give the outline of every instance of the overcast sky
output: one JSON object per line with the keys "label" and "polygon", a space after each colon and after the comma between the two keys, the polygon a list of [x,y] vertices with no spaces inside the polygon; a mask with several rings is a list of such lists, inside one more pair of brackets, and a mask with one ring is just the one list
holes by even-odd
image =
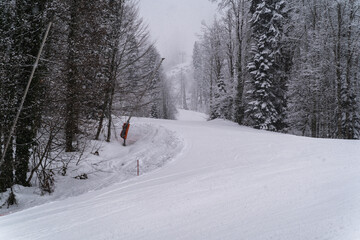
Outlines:
{"label": "overcast sky", "polygon": [[217,5],[207,0],[140,0],[140,14],[148,25],[151,33],[152,39],[156,41],[156,45],[161,55],[167,59],[166,62],[169,64],[180,59],[180,52],[185,52],[188,60],[191,59],[193,45],[197,38],[196,34],[201,33],[201,23],[203,19],[208,23],[212,21],[216,11]]}

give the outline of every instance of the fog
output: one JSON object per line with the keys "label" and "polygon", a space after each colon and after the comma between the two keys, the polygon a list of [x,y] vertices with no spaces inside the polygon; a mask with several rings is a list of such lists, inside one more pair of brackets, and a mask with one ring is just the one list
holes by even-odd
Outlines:
{"label": "fog", "polygon": [[216,11],[217,5],[216,3],[212,3],[208,0],[139,0],[140,10],[140,14],[144,20],[144,22],[148,24],[152,39],[152,40],[156,42],[156,46],[162,57],[166,57],[165,67],[170,67],[175,64],[182,62],[182,53],[185,53],[183,58],[185,62],[191,59],[194,42],[197,40],[197,36],[201,31],[202,21],[209,22],[213,20]]}

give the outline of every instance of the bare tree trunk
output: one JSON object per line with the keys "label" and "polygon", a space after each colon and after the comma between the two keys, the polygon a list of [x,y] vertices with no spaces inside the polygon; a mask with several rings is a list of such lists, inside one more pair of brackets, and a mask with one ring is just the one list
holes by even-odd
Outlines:
{"label": "bare tree trunk", "polygon": [[68,73],[66,81],[66,98],[65,135],[65,148],[66,152],[72,152],[75,150],[72,143],[75,137],[77,130],[77,120],[79,108],[78,94],[77,79],[78,75],[76,63],[76,33],[78,30],[78,17],[76,12],[78,8],[77,1],[73,1],[71,8],[71,13],[69,27],[68,44],[68,48],[67,69]]}
{"label": "bare tree trunk", "polygon": [[339,2],[337,5],[337,22],[338,26],[337,33],[337,37],[335,45],[335,56],[336,70],[337,90],[337,109],[338,107],[337,116],[337,137],[339,138],[343,138],[342,120],[343,106],[341,96],[342,83],[341,70],[341,30],[342,20],[341,5]]}
{"label": "bare tree trunk", "polygon": [[244,117],[244,105],[243,101],[244,83],[243,76],[244,78],[243,67],[243,63],[242,59],[243,59],[242,53],[243,39],[243,34],[245,15],[245,1],[241,0],[238,6],[234,4],[233,5],[233,10],[236,17],[236,32],[238,48],[237,49],[237,57],[235,65],[236,65],[237,75],[237,88],[235,103],[236,107],[235,114],[235,121],[240,124],[242,124]]}
{"label": "bare tree trunk", "polygon": [[99,140],[100,134],[103,127],[103,122],[105,117],[105,113],[108,106],[109,96],[109,91],[107,90],[105,94],[104,102],[102,107],[101,109],[101,113],[98,125],[97,132],[95,138],[95,140]]}
{"label": "bare tree trunk", "polygon": [[108,119],[107,140],[105,141],[110,142],[111,138],[111,133],[112,117],[112,111],[113,99],[115,88],[116,87],[112,86],[110,97],[110,99],[108,109],[108,115],[109,113]]}
{"label": "bare tree trunk", "polygon": [[313,108],[313,110],[311,118],[311,123],[310,127],[311,131],[311,137],[317,138],[318,137],[317,132],[317,115],[316,111],[317,107],[316,100],[315,98],[313,105],[314,103]]}
{"label": "bare tree trunk", "polygon": [[181,91],[182,105],[183,109],[188,110],[188,108],[186,98],[186,92],[185,81],[183,73],[183,70],[181,70]]}
{"label": "bare tree trunk", "polygon": [[[349,0],[351,5],[350,6],[351,9],[349,15],[350,15],[349,20],[347,34],[347,44],[346,65],[346,86],[347,90],[346,93],[349,100],[352,96],[354,91],[353,90],[353,85],[351,79],[351,72],[353,68],[353,64],[352,35],[353,34],[352,27],[353,21],[355,16],[354,7],[354,2],[353,0]],[[353,134],[352,134],[355,123],[354,122],[354,117],[351,122],[350,109],[347,109],[346,114],[345,138],[350,139],[354,138]],[[350,102],[349,102],[349,104],[354,104]],[[353,112],[352,112],[352,114],[357,114]],[[352,129],[349,128],[351,127]]]}

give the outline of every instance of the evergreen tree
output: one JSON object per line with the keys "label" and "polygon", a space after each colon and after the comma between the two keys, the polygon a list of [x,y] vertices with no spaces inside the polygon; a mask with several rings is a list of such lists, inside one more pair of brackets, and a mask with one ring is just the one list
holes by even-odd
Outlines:
{"label": "evergreen tree", "polygon": [[[16,89],[16,85],[11,76],[12,70],[14,66],[9,63],[12,55],[11,53],[13,45],[13,32],[14,24],[13,20],[15,16],[15,4],[11,1],[4,1],[0,6],[0,58],[4,60],[0,62],[0,151],[1,157],[4,152],[4,147],[9,137],[9,130],[15,115],[16,97],[15,99]],[[13,185],[14,177],[13,173],[14,169],[13,148],[12,139],[4,160],[4,162],[0,163],[0,192],[3,192]]]}
{"label": "evergreen tree", "polygon": [[[14,45],[13,52],[15,61],[13,63],[20,67],[15,70],[14,78],[17,83],[17,90],[18,94],[17,98],[20,103],[32,69],[32,67],[40,47],[46,26],[46,1],[35,1],[23,0],[21,1],[16,1],[15,34],[13,35],[14,39]],[[15,169],[15,183],[23,185],[27,185],[27,174],[29,166],[31,147],[35,144],[36,134],[41,117],[41,109],[42,97],[44,94],[44,89],[41,80],[43,73],[43,68],[40,66],[34,77],[22,111],[17,124],[16,131],[16,146]]]}
{"label": "evergreen tree", "polygon": [[104,50],[106,31],[101,19],[106,16],[104,10],[106,1],[99,1],[71,0],[67,9],[65,10],[68,18],[66,23],[68,27],[66,43],[67,49],[65,64],[66,77],[63,79],[65,88],[65,136],[66,152],[75,152],[77,147],[72,143],[77,140],[77,136],[81,131],[81,126],[86,125],[86,121],[93,118],[99,105],[98,100],[100,93],[103,78],[104,58],[101,52]]}
{"label": "evergreen tree", "polygon": [[47,1],[33,1],[24,0],[20,1],[6,1],[1,6],[1,22],[2,22],[0,47],[3,51],[4,62],[1,67],[1,82],[0,86],[1,98],[1,139],[3,148],[10,136],[12,140],[5,155],[5,160],[0,170],[0,176],[3,180],[1,190],[4,191],[7,187],[11,187],[13,183],[28,186],[27,175],[29,168],[31,149],[36,143],[36,134],[40,124],[44,90],[44,86],[42,79],[44,75],[44,68],[41,64],[34,76],[26,99],[16,127],[15,138],[9,135],[9,130],[13,123],[15,114],[18,109],[31,73],[36,56],[38,53],[45,29],[45,25],[47,22],[46,11]]}
{"label": "evergreen tree", "polygon": [[284,95],[280,89],[280,84],[281,68],[279,65],[281,42],[283,35],[283,26],[285,15],[284,9],[285,7],[285,1],[281,0],[262,0],[252,2],[252,15],[251,22],[253,46],[252,49],[253,56],[248,66],[249,71],[252,77],[252,90],[249,91],[251,100],[248,105],[247,113],[253,121],[252,125],[256,128],[274,131],[280,130],[279,126],[283,126],[284,117],[282,114],[283,110],[279,107],[285,100]]}
{"label": "evergreen tree", "polygon": [[291,130],[295,133],[313,137],[346,138],[350,139],[358,138],[359,126],[357,88],[358,80],[357,76],[358,68],[356,63],[359,56],[359,50],[357,46],[360,33],[359,28],[353,27],[358,24],[360,19],[355,13],[360,1],[355,0],[334,3],[330,0],[324,0],[319,2],[312,1],[304,2],[292,2],[296,10],[293,14],[295,22],[293,39],[299,39],[294,52],[294,66],[290,78],[289,86],[290,90],[289,99],[289,119]]}
{"label": "evergreen tree", "polygon": [[356,83],[356,76],[360,70],[356,65],[354,57],[355,56],[359,58],[358,44],[358,40],[360,36],[360,31],[358,27],[359,19],[356,14],[360,7],[360,2],[355,0],[349,0],[348,3],[342,2],[336,2],[337,27],[338,26],[336,42],[336,59],[338,87],[338,101],[340,106],[338,108],[341,113],[339,116],[341,123],[341,128],[339,136],[346,139],[359,139],[360,135],[360,121],[358,105],[356,99],[359,92],[355,89]]}
{"label": "evergreen tree", "polygon": [[201,50],[198,42],[194,43],[192,59],[193,76],[194,80],[191,94],[191,110],[197,111],[201,109],[202,109],[202,96],[201,92],[202,86],[201,87],[202,79],[202,70],[201,65],[202,67]]}

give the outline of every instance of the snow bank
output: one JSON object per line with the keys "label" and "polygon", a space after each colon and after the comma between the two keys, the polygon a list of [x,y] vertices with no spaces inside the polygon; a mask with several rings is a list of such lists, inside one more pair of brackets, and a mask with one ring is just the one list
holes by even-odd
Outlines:
{"label": "snow bank", "polygon": [[[126,147],[122,146],[122,140],[115,136],[112,137],[112,142],[108,143],[104,141],[91,141],[84,154],[84,159],[76,166],[76,159],[68,166],[67,175],[63,176],[57,174],[55,178],[55,191],[50,195],[41,196],[40,190],[36,187],[27,188],[20,186],[15,186],[14,189],[18,202],[18,206],[14,206],[7,209],[6,206],[0,209],[0,215],[4,215],[48,202],[56,201],[80,195],[90,191],[98,190],[116,183],[125,181],[137,176],[137,160],[139,160],[140,166],[140,176],[161,167],[167,162],[173,159],[183,148],[183,144],[180,138],[172,131],[157,125],[146,123],[147,121],[135,120],[131,125]],[[75,179],[75,177],[86,173],[88,179],[84,180]],[[119,133],[121,128],[122,122],[117,122],[117,133]],[[99,153],[99,157],[93,154],[97,149]],[[6,200],[6,194],[3,194],[2,200]]]}

